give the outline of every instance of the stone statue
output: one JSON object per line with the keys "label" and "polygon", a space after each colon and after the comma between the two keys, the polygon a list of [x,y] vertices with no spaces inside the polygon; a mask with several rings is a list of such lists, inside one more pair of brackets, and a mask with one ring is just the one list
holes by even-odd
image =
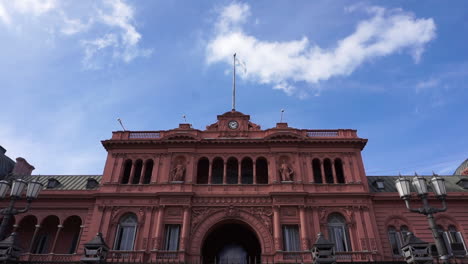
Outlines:
{"label": "stone statue", "polygon": [[172,175],[171,180],[172,181],[183,181],[184,179],[185,170],[185,166],[182,161],[183,160],[179,160],[177,165],[175,165],[171,172]]}
{"label": "stone statue", "polygon": [[294,172],[292,168],[288,165],[286,161],[283,159],[279,169],[281,176],[281,180],[284,181],[292,181],[292,176]]}

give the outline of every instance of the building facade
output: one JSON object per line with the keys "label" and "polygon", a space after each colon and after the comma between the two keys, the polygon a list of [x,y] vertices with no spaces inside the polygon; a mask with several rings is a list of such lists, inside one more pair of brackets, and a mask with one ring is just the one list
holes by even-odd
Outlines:
{"label": "building facade", "polygon": [[[214,262],[227,258],[247,258],[264,261],[291,262],[296,260],[311,261],[310,250],[319,232],[335,244],[337,258],[341,261],[379,261],[400,259],[400,245],[409,231],[424,240],[432,243],[432,237],[424,216],[408,212],[394,187],[395,176],[366,176],[361,153],[367,142],[352,129],[322,130],[297,129],[289,127],[287,123],[279,123],[273,128],[263,130],[260,126],[250,121],[250,116],[236,111],[230,111],[216,117],[218,121],[202,130],[193,129],[190,124],[181,124],[176,129],[161,131],[118,131],[102,143],[108,153],[103,175],[73,175],[25,176],[26,181],[37,177],[46,186],[27,214],[17,216],[9,230],[16,232],[24,252],[23,259],[46,260],[79,260],[84,244],[100,233],[111,250],[109,259],[192,261]],[[448,211],[437,214],[436,219],[449,251],[452,243],[464,243],[468,235],[468,176],[464,175],[445,176],[448,192]],[[432,197],[429,202],[439,206],[439,201]]]}

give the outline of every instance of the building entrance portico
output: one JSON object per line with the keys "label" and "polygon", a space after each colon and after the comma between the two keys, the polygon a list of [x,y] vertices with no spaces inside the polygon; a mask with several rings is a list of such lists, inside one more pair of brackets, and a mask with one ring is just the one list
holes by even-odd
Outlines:
{"label": "building entrance portico", "polygon": [[251,263],[260,262],[261,250],[260,243],[253,229],[252,229],[246,224],[240,221],[230,220],[225,220],[216,225],[210,230],[208,232],[203,243],[202,249],[203,263],[217,263],[232,264]]}

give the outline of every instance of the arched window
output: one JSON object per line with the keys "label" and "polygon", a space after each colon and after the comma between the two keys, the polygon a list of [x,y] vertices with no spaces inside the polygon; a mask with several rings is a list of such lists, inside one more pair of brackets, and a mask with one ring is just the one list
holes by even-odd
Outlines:
{"label": "arched window", "polygon": [[134,176],[133,174],[133,177],[132,184],[139,184],[140,180],[141,173],[142,171],[142,167],[143,163],[140,159],[135,162]]}
{"label": "arched window", "polygon": [[315,158],[312,163],[313,172],[314,182],[315,183],[323,183],[322,177],[321,168],[320,160],[316,158]]}
{"label": "arched window", "polygon": [[448,228],[448,229],[450,240],[453,243],[464,243],[463,237],[462,237],[461,233],[457,231],[456,227],[452,225],[451,224]]}
{"label": "arched window", "polygon": [[222,158],[221,158],[218,157],[213,160],[212,169],[212,184],[222,184],[223,182],[224,164],[224,162]]}
{"label": "arched window", "polygon": [[402,245],[404,242],[407,238],[410,231],[409,230],[408,226],[404,225],[400,226],[400,232],[402,240]]}
{"label": "arched window", "polygon": [[197,184],[206,184],[208,183],[209,171],[209,160],[205,157],[203,157],[199,159],[197,167]]}
{"label": "arched window", "polygon": [[456,227],[454,225],[450,225],[447,230],[447,231],[444,230],[442,226],[437,226],[438,232],[442,235],[444,244],[447,250],[448,254],[455,256],[462,256],[466,255],[466,246],[463,237],[461,233],[457,231]]}
{"label": "arched window", "polygon": [[339,183],[345,183],[345,179],[343,169],[343,164],[341,159],[337,158],[334,162],[335,169],[337,181]]}
{"label": "arched window", "polygon": [[40,254],[45,254],[51,252],[52,248],[52,244],[55,236],[58,229],[58,226],[60,222],[58,217],[54,215],[50,215],[43,220],[41,224],[41,228],[40,229],[33,244],[32,251],[31,253]]}
{"label": "arched window", "polygon": [[122,179],[121,183],[124,184],[128,184],[130,177],[131,170],[132,166],[132,160],[126,160],[124,164],[124,170]]}
{"label": "arched window", "polygon": [[238,182],[238,169],[239,171],[238,161],[236,158],[232,157],[228,159],[227,163],[226,178],[227,184],[237,184]]}
{"label": "arched window", "polygon": [[325,159],[323,164],[324,168],[325,176],[326,179],[326,183],[334,183],[332,169],[332,165],[330,159]]}
{"label": "arched window", "polygon": [[251,158],[247,157],[243,159],[241,163],[241,180],[242,184],[252,184],[253,182],[253,162]]}
{"label": "arched window", "polygon": [[120,218],[119,224],[117,228],[114,246],[114,250],[133,250],[137,226],[137,217],[133,214],[127,214]]}
{"label": "arched window", "polygon": [[143,184],[149,184],[151,181],[152,172],[153,172],[154,163],[152,159],[148,159],[145,164],[145,169],[143,181]]}
{"label": "arched window", "polygon": [[392,253],[393,255],[397,256],[401,255],[401,243],[399,235],[394,226],[390,226],[389,228],[388,226],[388,235],[391,247]]}
{"label": "arched window", "polygon": [[335,250],[338,252],[351,251],[351,249],[348,229],[346,223],[345,218],[341,215],[336,213],[330,215],[328,219],[328,226],[329,238],[335,245]]}
{"label": "arched window", "polygon": [[268,164],[266,159],[262,157],[258,157],[256,161],[256,178],[257,184],[268,184]]}
{"label": "arched window", "polygon": [[36,217],[32,215],[28,215],[23,218],[19,223],[17,230],[16,230],[20,246],[23,250],[23,252],[28,252],[30,248],[30,244],[33,237],[33,235],[35,231],[35,227],[38,223],[38,222]]}
{"label": "arched window", "polygon": [[75,253],[79,238],[82,221],[79,216],[71,216],[64,221],[63,228],[60,233],[58,239],[59,243],[57,243],[54,253],[61,254],[71,254]]}

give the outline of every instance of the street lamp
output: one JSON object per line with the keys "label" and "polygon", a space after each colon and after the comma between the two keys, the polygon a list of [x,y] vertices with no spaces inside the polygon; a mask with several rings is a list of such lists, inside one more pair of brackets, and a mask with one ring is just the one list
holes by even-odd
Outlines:
{"label": "street lamp", "polygon": [[[19,214],[24,213],[28,211],[33,200],[37,198],[41,190],[42,190],[43,184],[36,179],[30,182],[29,183],[21,179],[13,179],[11,185],[8,181],[2,180],[0,182],[0,199],[4,199],[9,189],[11,189],[10,194],[10,202],[7,208],[0,210],[0,214],[4,216],[0,226],[0,241],[4,239],[7,235],[5,233],[9,222],[12,216]],[[22,193],[27,187],[26,194],[27,203],[25,208],[21,209],[17,209],[14,207],[16,200],[21,199]]]}
{"label": "street lamp", "polygon": [[[433,215],[439,212],[443,212],[447,210],[446,200],[447,192],[446,194],[445,180],[434,173],[430,181],[433,190],[435,195],[442,203],[442,208],[430,207],[428,200],[428,184],[425,177],[418,176],[415,172],[415,175],[411,181],[407,178],[400,177],[395,181],[395,185],[399,194],[400,198],[404,200],[409,211],[425,215],[428,220],[430,229],[431,229],[440,258],[444,264],[448,264],[449,258],[443,239],[437,228]],[[410,181],[417,193],[423,204],[422,208],[410,208],[410,201],[411,193],[410,186]]]}

